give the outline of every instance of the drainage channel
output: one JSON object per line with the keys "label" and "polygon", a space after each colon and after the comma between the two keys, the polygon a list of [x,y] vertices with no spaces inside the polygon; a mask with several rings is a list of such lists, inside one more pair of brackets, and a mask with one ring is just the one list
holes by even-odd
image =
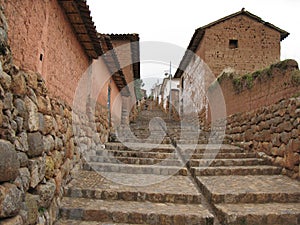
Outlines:
{"label": "drainage channel", "polygon": [[168,131],[162,125],[162,127],[170,139],[171,141],[171,143],[175,149],[176,153],[177,154],[179,159],[181,162],[182,166],[186,168],[187,170],[187,175],[195,187],[202,196],[202,205],[204,206],[213,214],[214,218],[214,225],[219,225],[221,224],[218,219],[212,205],[209,202],[206,198],[200,187],[196,178],[197,177],[193,175],[191,168],[189,158],[187,161],[185,158],[182,153],[182,149],[177,145],[176,141]]}

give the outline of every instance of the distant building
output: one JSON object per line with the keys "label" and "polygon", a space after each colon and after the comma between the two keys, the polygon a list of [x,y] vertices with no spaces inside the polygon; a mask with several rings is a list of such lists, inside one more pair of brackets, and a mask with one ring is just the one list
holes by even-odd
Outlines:
{"label": "distant building", "polygon": [[[108,37],[100,38],[90,14],[89,7],[85,0],[62,0],[44,1],[20,0],[0,0],[1,5],[7,18],[9,30],[8,37],[13,56],[14,64],[24,70],[39,72],[45,81],[50,96],[64,100],[71,106],[80,80],[85,73],[97,72],[97,82],[91,81],[89,86],[86,91],[88,97],[93,96],[96,101],[101,105],[104,111],[108,109],[111,122],[117,125],[122,121],[122,113],[128,114],[128,106],[136,100],[134,89],[129,85],[135,79],[139,79],[139,38],[138,34],[115,35],[108,35]],[[130,47],[123,55],[112,48],[128,43]],[[99,93],[90,93],[93,86]],[[120,64],[124,65],[124,61],[130,63],[123,68]],[[102,87],[94,86],[100,82]],[[109,51],[111,53],[102,56]]]}
{"label": "distant building", "polygon": [[180,99],[181,111],[185,114],[197,113],[207,107],[206,91],[209,86],[218,76],[224,72],[233,72],[239,75],[250,73],[267,67],[272,64],[280,61],[280,44],[289,34],[289,33],[269,23],[264,21],[259,17],[243,9],[242,10],[218,20],[200,28],[196,29],[186,51],[174,76],[176,78],[180,78]]}
{"label": "distant building", "polygon": [[143,98],[147,98],[147,90],[143,89],[141,89],[142,94]]}
{"label": "distant building", "polygon": [[[259,17],[243,9],[238,12],[225,17],[200,28],[196,29],[187,49],[200,57],[210,68],[215,76],[217,76],[225,70],[233,70],[239,74],[244,74],[259,70],[279,61],[280,61],[280,42],[287,37],[289,33],[277,27],[270,23],[264,21]],[[180,63],[180,68],[174,76],[178,78],[182,76],[183,72],[192,59],[192,54],[188,54],[188,50]]]}
{"label": "distant building", "polygon": [[[112,74],[112,78],[116,84],[118,88],[118,93],[115,94],[120,95],[121,101],[117,101],[111,105],[113,112],[119,112],[115,115],[121,115],[121,118],[118,118],[118,116],[114,116],[116,121],[115,124],[117,124],[121,121],[128,123],[128,119],[135,116],[130,113],[135,112],[136,100],[136,92],[134,82],[136,79],[140,79],[140,65],[139,38],[139,34],[100,34],[99,32],[98,37],[101,41],[101,45],[105,53],[103,57],[106,64],[110,69],[110,73]],[[111,96],[114,98],[117,96]]]}
{"label": "distant building", "polygon": [[[166,111],[169,107],[170,99],[170,93],[171,93],[171,104],[175,107],[174,105],[179,101],[179,94],[176,93],[179,93],[180,85],[180,79],[173,78],[170,82],[170,79],[168,78],[164,78],[163,82],[161,85],[160,92],[161,100],[160,104],[162,104],[162,106]],[[170,88],[171,88],[171,92],[170,92]],[[170,84],[171,81],[171,86]]]}
{"label": "distant building", "polygon": [[151,97],[152,95],[154,102],[155,100],[157,104],[160,104],[161,98],[161,88],[162,84],[156,83],[151,90]]}

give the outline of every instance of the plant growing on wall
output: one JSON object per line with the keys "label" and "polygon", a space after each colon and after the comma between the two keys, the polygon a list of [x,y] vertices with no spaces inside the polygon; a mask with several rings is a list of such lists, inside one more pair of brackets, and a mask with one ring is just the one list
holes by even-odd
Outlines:
{"label": "plant growing on wall", "polygon": [[141,79],[136,79],[134,82],[134,86],[136,97],[137,100],[141,100],[144,96],[143,95],[142,88],[144,85],[143,80]]}

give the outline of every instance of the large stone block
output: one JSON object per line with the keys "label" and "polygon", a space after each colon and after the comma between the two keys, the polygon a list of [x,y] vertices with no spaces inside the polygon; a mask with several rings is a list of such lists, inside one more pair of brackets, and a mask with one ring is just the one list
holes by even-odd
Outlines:
{"label": "large stone block", "polygon": [[48,179],[52,178],[54,176],[55,172],[55,164],[53,158],[51,156],[47,156],[46,159],[46,168],[45,177]]}
{"label": "large stone block", "polygon": [[17,155],[18,155],[18,159],[20,163],[20,167],[27,167],[28,163],[28,158],[27,154],[26,154],[23,152],[18,152]]}
{"label": "large stone block", "polygon": [[46,165],[46,157],[38,157],[40,158],[30,159],[29,162],[29,166],[28,166],[30,173],[31,177],[30,186],[31,188],[35,188],[44,178],[45,177]]}
{"label": "large stone block", "polygon": [[18,189],[16,185],[8,183],[4,183],[3,185],[0,185],[0,197],[1,195],[0,202],[0,218],[4,218],[16,216],[19,212],[21,207],[22,197],[22,192]]}
{"label": "large stone block", "polygon": [[20,165],[17,154],[13,145],[9,142],[4,140],[0,140],[0,156],[1,154],[0,161],[0,182],[10,181],[15,179],[18,175],[18,170],[20,166]]}
{"label": "large stone block", "polygon": [[12,85],[12,90],[15,95],[22,95],[26,94],[27,88],[27,86],[25,78],[22,72],[20,73],[19,73],[15,75],[13,75],[12,80],[13,80]]}
{"label": "large stone block", "polygon": [[32,72],[28,72],[27,75],[27,81],[28,85],[35,89],[39,88],[38,87],[38,76],[37,74]]}
{"label": "large stone block", "polygon": [[54,128],[54,118],[52,116],[46,115],[42,115],[43,117],[43,119],[40,119],[40,131],[45,135],[50,133]]}
{"label": "large stone block", "polygon": [[28,115],[28,111],[27,113],[25,102],[23,100],[19,98],[15,98],[14,101],[14,105],[17,110],[19,115],[24,119],[27,119]]}
{"label": "large stone block", "polygon": [[6,73],[2,71],[1,70],[0,77],[0,83],[5,90],[9,90],[11,86],[12,82],[11,76],[10,76]]}
{"label": "large stone block", "polygon": [[5,109],[12,110],[13,106],[13,97],[12,93],[8,92],[6,93],[5,94],[3,102],[3,109]]}
{"label": "large stone block", "polygon": [[23,132],[19,134],[16,138],[16,140],[15,145],[17,150],[23,152],[28,152],[29,148],[28,143],[28,136],[26,132]]}
{"label": "large stone block", "polygon": [[39,197],[35,195],[30,195],[32,194],[27,193],[25,197],[25,200],[26,210],[28,213],[28,219],[27,223],[31,225],[36,224],[37,224],[38,212],[38,205]]}
{"label": "large stone block", "polygon": [[48,153],[54,150],[55,146],[55,141],[51,135],[46,135],[48,136],[44,136],[43,139],[44,151]]}
{"label": "large stone block", "polygon": [[59,151],[55,151],[53,152],[52,153],[52,158],[54,163],[54,167],[55,169],[59,169],[63,163],[64,155],[64,153]]}
{"label": "large stone block", "polygon": [[41,184],[37,186],[36,190],[36,194],[39,195],[39,206],[44,208],[48,208],[50,205],[55,193],[56,189],[56,184],[54,180],[52,179],[50,180],[44,184]]}
{"label": "large stone block", "polygon": [[27,127],[30,132],[37,131],[38,131],[39,127],[39,123],[40,123],[39,119],[38,109],[35,103],[28,97],[25,98],[25,103],[28,114],[27,125]]}
{"label": "large stone block", "polygon": [[30,173],[28,169],[29,168],[22,168],[19,170],[19,174],[20,174],[16,179],[14,183],[18,188],[24,192],[24,193],[28,191],[30,183],[30,179],[31,179]]}
{"label": "large stone block", "polygon": [[44,145],[43,136],[38,132],[34,132],[36,133],[28,133],[28,147],[29,145],[28,153],[27,153],[29,157],[32,157],[41,156],[44,150]]}
{"label": "large stone block", "polygon": [[51,108],[52,110],[51,102],[48,96],[44,97],[42,96],[38,96],[37,99],[39,112],[43,113],[44,114],[51,114]]}

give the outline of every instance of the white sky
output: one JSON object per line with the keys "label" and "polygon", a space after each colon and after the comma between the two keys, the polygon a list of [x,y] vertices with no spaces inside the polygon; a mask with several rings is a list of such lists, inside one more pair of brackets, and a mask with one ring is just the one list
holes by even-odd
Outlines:
{"label": "white sky", "polygon": [[[281,42],[281,59],[285,59],[289,58],[296,59],[300,64],[300,0],[205,0],[153,0],[149,1],[141,0],[108,0],[104,1],[94,0],[86,0],[89,6],[98,32],[103,33],[118,33],[122,34],[133,33],[138,33],[140,37],[140,42],[153,41],[167,42],[179,46],[184,49],[186,49],[196,28],[198,28],[223,17],[241,10],[243,7],[248,11],[260,17],[265,21],[269,22],[291,33],[286,39]],[[141,61],[141,78],[147,83],[147,78],[152,77],[158,77],[163,78],[164,71],[169,69],[167,65],[144,65]],[[179,62],[183,56],[179,56]]]}

